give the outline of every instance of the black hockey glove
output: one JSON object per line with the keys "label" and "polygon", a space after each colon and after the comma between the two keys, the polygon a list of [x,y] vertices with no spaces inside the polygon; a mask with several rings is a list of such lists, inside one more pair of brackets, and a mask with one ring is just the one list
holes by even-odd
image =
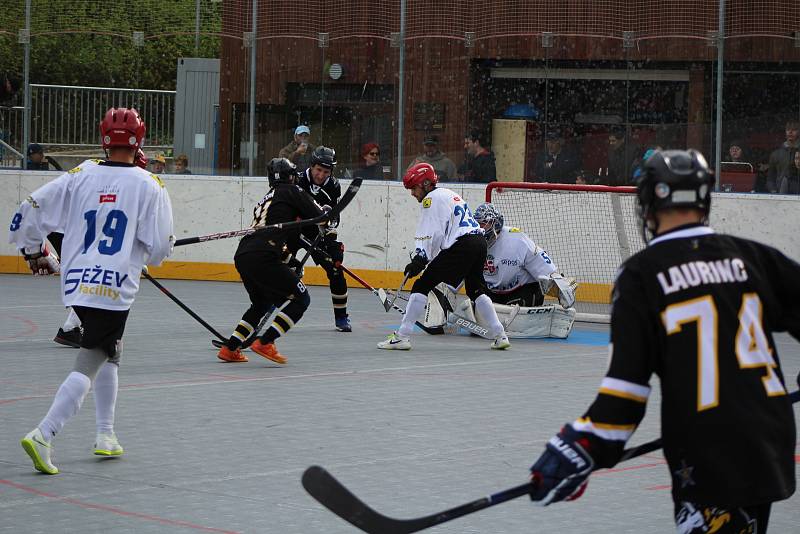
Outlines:
{"label": "black hockey glove", "polygon": [[427,260],[420,255],[415,255],[412,259],[410,263],[405,267],[404,271],[404,275],[406,275],[410,278],[413,278],[420,274],[425,268],[427,264]]}
{"label": "black hockey glove", "polygon": [[588,440],[581,438],[581,434],[566,424],[559,433],[548,441],[545,451],[531,468],[533,487],[530,494],[531,500],[536,501],[543,507],[554,502],[574,500],[580,497],[585,490],[588,483],[588,478],[594,468],[595,462],[587,450],[589,446]]}

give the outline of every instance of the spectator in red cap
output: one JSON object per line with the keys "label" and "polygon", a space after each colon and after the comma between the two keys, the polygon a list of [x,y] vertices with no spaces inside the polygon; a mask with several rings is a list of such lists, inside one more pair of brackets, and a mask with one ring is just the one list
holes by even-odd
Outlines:
{"label": "spectator in red cap", "polygon": [[354,177],[358,178],[379,180],[383,179],[383,169],[380,160],[380,151],[378,143],[370,142],[363,145],[360,152],[362,161],[361,167],[354,172]]}

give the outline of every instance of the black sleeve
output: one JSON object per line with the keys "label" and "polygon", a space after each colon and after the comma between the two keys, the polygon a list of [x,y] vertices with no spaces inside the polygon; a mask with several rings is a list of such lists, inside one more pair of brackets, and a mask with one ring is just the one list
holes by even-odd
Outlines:
{"label": "black sleeve", "polygon": [[295,204],[303,219],[308,219],[316,217],[323,213],[319,205],[314,200],[309,193],[303,190],[299,187],[292,188]]}

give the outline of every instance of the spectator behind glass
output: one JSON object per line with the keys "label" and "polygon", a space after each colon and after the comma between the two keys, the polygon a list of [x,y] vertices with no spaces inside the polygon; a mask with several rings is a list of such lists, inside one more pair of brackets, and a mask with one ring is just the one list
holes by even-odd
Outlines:
{"label": "spectator behind glass", "polygon": [[533,173],[536,181],[540,182],[561,183],[575,183],[581,168],[581,162],[576,150],[571,147],[565,146],[563,137],[558,130],[549,130],[545,136],[545,149],[538,153],[534,161]]}
{"label": "spectator behind glass", "polygon": [[311,155],[316,147],[309,142],[310,136],[310,128],[305,125],[300,125],[295,129],[293,140],[279,151],[278,158],[288,158],[297,168],[298,173],[303,172],[311,166]]}
{"label": "spectator behind glass", "polygon": [[172,174],[193,174],[188,168],[189,163],[188,158],[185,154],[180,154],[175,160],[175,168]]}
{"label": "spectator behind glass", "polygon": [[637,155],[640,151],[628,146],[625,137],[625,128],[615,128],[608,135],[609,148],[608,153],[608,164],[605,174],[601,172],[597,182],[604,185],[618,186],[627,185],[634,166],[634,161]]}
{"label": "spectator behind glass", "polygon": [[469,182],[488,183],[497,181],[496,174],[495,159],[494,155],[488,148],[488,142],[484,133],[474,130],[465,136],[465,141],[464,145],[468,156],[467,156],[463,165],[463,174],[465,182]]}
{"label": "spectator behind glass", "polygon": [[49,165],[45,158],[43,149],[39,144],[33,143],[28,145],[27,152],[27,170],[49,170]]}
{"label": "spectator behind glass", "polygon": [[407,170],[418,163],[428,163],[433,167],[439,181],[458,181],[456,166],[439,148],[439,138],[433,134],[424,138],[423,143],[423,154],[419,155],[412,161]]}
{"label": "spectator behind glass", "polygon": [[800,122],[792,120],[786,123],[785,128],[786,141],[778,148],[773,151],[770,155],[768,163],[767,188],[768,192],[778,192],[779,181],[782,176],[788,175],[792,167],[795,153],[798,149]]}
{"label": "spectator behind glass", "polygon": [[361,149],[361,156],[362,160],[360,168],[354,172],[353,177],[358,178],[379,180],[383,180],[383,168],[380,162],[380,150],[377,143],[371,142],[363,145]]}
{"label": "spectator behind glass", "polygon": [[166,167],[166,160],[165,156],[161,153],[155,155],[151,163],[151,169],[154,174],[164,174]]}
{"label": "spectator behind glass", "polygon": [[800,194],[800,151],[795,151],[792,164],[788,171],[779,179],[778,188],[778,192],[782,194]]}

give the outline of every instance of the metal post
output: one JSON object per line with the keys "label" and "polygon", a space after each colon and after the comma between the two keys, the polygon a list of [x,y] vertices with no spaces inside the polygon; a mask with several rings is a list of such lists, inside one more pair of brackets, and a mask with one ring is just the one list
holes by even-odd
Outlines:
{"label": "metal post", "polygon": [[31,5],[31,0],[26,0],[25,23],[26,41],[24,45],[24,112],[23,135],[23,144],[20,151],[25,155],[22,159],[22,168],[27,170],[27,148],[30,142],[31,106],[30,67],[30,53]]}
{"label": "metal post", "polygon": [[256,39],[257,25],[258,0],[252,0],[252,39],[250,53],[250,103],[249,107],[250,111],[249,124],[249,155],[248,176],[254,176],[255,151],[255,119],[256,107],[255,103],[256,79],[256,55],[257,43]]}
{"label": "metal post", "polygon": [[399,57],[398,90],[398,102],[397,131],[398,139],[397,143],[396,166],[396,179],[401,181],[403,174],[403,166],[402,162],[403,154],[404,106],[404,89],[405,37],[406,11],[406,0],[401,0],[400,5]]}
{"label": "metal post", "polygon": [[200,31],[200,0],[195,0],[195,57],[199,57]]}
{"label": "metal post", "polygon": [[724,48],[725,30],[724,26],[725,14],[725,0],[719,0],[719,11],[717,43],[717,66],[716,105],[715,152],[715,162],[714,166],[716,174],[715,190],[719,191],[720,187],[721,171],[722,130],[723,90],[723,74]]}

